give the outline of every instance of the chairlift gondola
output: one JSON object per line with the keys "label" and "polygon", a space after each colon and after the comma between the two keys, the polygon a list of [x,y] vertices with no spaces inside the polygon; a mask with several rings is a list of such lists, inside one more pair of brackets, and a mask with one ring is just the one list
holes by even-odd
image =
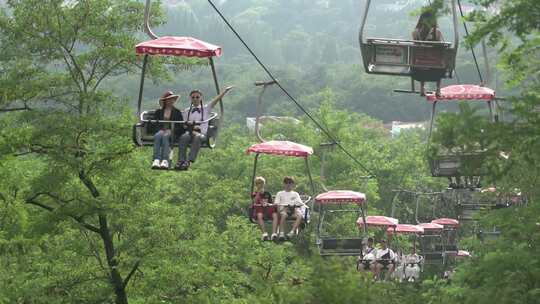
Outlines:
{"label": "chairlift gondola", "polygon": [[386,38],[377,38],[365,37],[365,32],[368,14],[370,8],[371,0],[366,0],[366,5],[362,17],[362,21],[359,33],[359,42],[362,55],[363,65],[366,73],[373,74],[411,77],[411,90],[395,90],[396,92],[417,93],[415,89],[414,80],[424,78],[428,75],[430,79],[424,79],[424,81],[440,82],[441,78],[452,78],[454,70],[457,51],[459,43],[459,34],[457,28],[457,21],[456,0],[450,0],[453,19],[454,42],[426,41]]}
{"label": "chairlift gondola", "polygon": [[[480,176],[485,175],[485,171],[483,167],[485,152],[481,149],[471,152],[449,153],[441,153],[434,156],[430,156],[429,162],[431,171],[433,177],[439,177],[456,178],[465,177],[469,179],[471,184],[470,187],[478,187],[480,183]],[[438,102],[459,100],[464,101],[477,101],[486,102],[489,110],[490,119],[493,123],[495,120],[492,101],[496,99],[495,95],[495,91],[489,88],[476,85],[464,84],[466,85],[453,85],[442,88],[439,95],[432,93],[426,94],[426,100],[432,103],[432,108],[428,140],[428,146],[431,140],[436,113],[436,107]]]}
{"label": "chairlift gondola", "polygon": [[[307,195],[300,195],[302,201],[301,205],[296,205],[291,207],[303,207],[305,211],[304,213],[303,224],[308,224],[310,220],[310,211],[312,207],[312,196],[315,191],[309,165],[308,157],[313,154],[313,149],[307,146],[288,141],[270,141],[266,142],[255,144],[247,149],[247,153],[253,153],[255,154],[250,194],[253,193],[255,185],[254,183],[257,172],[258,161],[261,155],[265,154],[269,155],[299,158],[303,158],[306,166],[306,173],[309,179],[311,192]],[[253,216],[253,202],[248,209],[247,215],[252,223],[255,223]],[[287,221],[290,222],[294,220],[288,217]]]}
{"label": "chairlift gondola", "polygon": [[444,264],[444,254],[442,249],[444,244],[442,234],[443,236],[444,226],[436,223],[421,223],[417,225],[424,229],[424,233],[420,236],[419,240],[420,246],[420,253],[424,258],[424,264]]}
{"label": "chairlift gondola", "polygon": [[422,226],[409,224],[399,224],[395,227],[391,227],[387,228],[387,232],[389,236],[397,235],[399,234],[404,235],[408,235],[413,236],[413,252],[414,253],[399,257],[401,258],[398,265],[393,273],[394,277],[400,281],[413,282],[417,282],[420,278],[420,272],[422,271],[424,256],[416,254],[416,243],[418,236],[424,234],[424,229]]}
{"label": "chairlift gondola", "polygon": [[457,235],[460,224],[458,220],[450,218],[441,218],[430,221],[432,223],[442,225],[444,228],[442,232],[442,236],[443,244],[435,249],[442,251],[445,255],[449,253],[456,252],[458,251],[458,246],[457,241],[458,235]]}
{"label": "chairlift gondola", "polygon": [[353,214],[357,217],[365,218],[366,210],[366,196],[362,193],[346,190],[335,190],[319,194],[315,199],[315,203],[319,214],[319,218],[317,228],[317,238],[316,242],[319,248],[319,252],[321,256],[358,256],[362,248],[362,236],[343,236],[326,230],[326,226],[335,224],[336,220],[327,218],[333,216],[340,219],[339,215]]}
{"label": "chairlift gondola", "polygon": [[[221,47],[190,37],[185,37],[169,36],[159,37],[152,32],[149,23],[151,0],[146,0],[144,20],[144,28],[146,33],[152,40],[146,41],[138,44],[135,48],[136,54],[144,56],[143,60],[137,107],[137,117],[139,121],[133,128],[133,141],[138,146],[153,146],[153,138],[152,125],[159,123],[167,123],[171,124],[173,134],[175,125],[186,125],[187,121],[172,121],[158,120],[155,111],[142,111],[142,103],[146,69],[151,56],[167,56],[207,58],[211,69],[214,83],[217,94],[219,94],[220,90],[215,67],[213,57],[219,57],[222,52]],[[208,124],[208,129],[206,138],[206,142],[202,142],[202,147],[210,148],[214,148],[220,124],[220,120],[223,116],[223,108],[222,101],[219,100],[220,109],[219,113],[211,113],[201,121],[197,121],[192,125]],[[177,144],[173,136],[171,139],[171,145]]]}

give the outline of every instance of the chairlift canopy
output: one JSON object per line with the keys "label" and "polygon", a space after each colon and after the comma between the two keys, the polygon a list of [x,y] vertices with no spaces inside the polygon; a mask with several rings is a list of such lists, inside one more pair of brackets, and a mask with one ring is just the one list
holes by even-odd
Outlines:
{"label": "chairlift canopy", "polygon": [[390,234],[396,233],[397,234],[420,234],[424,233],[424,229],[420,226],[408,224],[398,224],[394,227],[391,227],[387,228],[387,233]]}
{"label": "chairlift canopy", "polygon": [[318,204],[326,205],[331,204],[354,203],[360,205],[364,203],[366,199],[365,193],[361,193],[347,190],[337,190],[331,191],[319,194],[314,201]]}
{"label": "chairlift canopy", "polygon": [[421,227],[425,230],[423,231],[442,231],[444,228],[444,226],[440,224],[435,223],[431,222],[433,223],[421,223],[417,225]]}
{"label": "chairlift canopy", "polygon": [[247,149],[247,153],[261,153],[274,155],[278,155],[298,157],[302,157],[306,158],[313,153],[313,149],[310,147],[296,143],[288,141],[269,141],[252,145],[251,147]]}
{"label": "chairlift canopy", "polygon": [[[398,219],[392,218],[393,217],[379,216],[367,216],[366,219],[366,225],[368,226],[383,227],[395,227],[399,223]],[[362,217],[358,217],[357,224],[360,228],[364,226],[364,221]]]}
{"label": "chairlift canopy", "polygon": [[459,221],[455,219],[447,218],[440,218],[432,221],[430,222],[433,223],[445,226],[459,227]]}
{"label": "chairlift canopy", "polygon": [[490,101],[495,99],[495,91],[489,88],[476,85],[466,84],[462,85],[452,85],[442,88],[439,96],[433,93],[426,94],[426,99],[431,102],[443,101],[458,100],[483,101]]}
{"label": "chairlift canopy", "polygon": [[469,252],[464,250],[459,250],[457,254],[458,257],[469,257],[471,256]]}
{"label": "chairlift canopy", "polygon": [[190,37],[165,36],[156,39],[140,43],[136,45],[136,53],[139,54],[155,55],[176,56],[193,57],[206,58],[216,56],[220,56],[222,52],[221,47]]}

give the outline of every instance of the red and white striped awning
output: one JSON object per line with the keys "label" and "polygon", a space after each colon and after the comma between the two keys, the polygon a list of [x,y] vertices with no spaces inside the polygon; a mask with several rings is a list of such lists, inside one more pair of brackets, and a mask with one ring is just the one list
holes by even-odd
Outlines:
{"label": "red and white striped awning", "polygon": [[433,93],[426,94],[426,99],[431,102],[443,101],[454,100],[467,100],[490,101],[495,99],[495,91],[489,88],[476,85],[465,84],[463,85],[453,85],[442,88],[439,96]]}
{"label": "red and white striped awning", "polygon": [[[398,219],[393,218],[384,216],[367,216],[366,218],[366,222],[367,226],[384,227],[395,227],[399,223]],[[359,217],[357,221],[357,225],[361,227],[364,226],[364,222],[362,217]]]}
{"label": "red and white striped awning", "polygon": [[421,227],[425,230],[423,231],[442,231],[444,228],[444,226],[436,223],[421,223],[417,225]]}
{"label": "red and white striped awning", "polygon": [[190,37],[185,37],[165,36],[156,39],[140,43],[135,47],[137,55],[138,54],[173,56],[195,57],[206,58],[216,56],[220,56],[222,51],[221,47]]}
{"label": "red and white striped awning", "polygon": [[420,234],[424,233],[424,229],[420,226],[408,224],[398,224],[394,227],[390,227],[386,229],[388,234],[393,234],[394,232],[397,234]]}
{"label": "red and white striped awning", "polygon": [[351,203],[362,204],[366,199],[365,193],[361,193],[347,190],[336,190],[334,191],[330,191],[320,194],[315,198],[315,202],[319,204],[334,204]]}
{"label": "red and white striped awning", "polygon": [[433,223],[445,226],[449,226],[458,227],[459,225],[459,221],[455,219],[447,218],[439,218],[441,219],[436,219],[431,221],[431,223]]}
{"label": "red and white striped awning", "polygon": [[267,154],[288,156],[301,157],[307,157],[313,153],[313,149],[310,147],[292,142],[288,141],[267,141],[269,142],[260,143],[252,145],[251,147],[247,149],[247,153],[262,153]]}

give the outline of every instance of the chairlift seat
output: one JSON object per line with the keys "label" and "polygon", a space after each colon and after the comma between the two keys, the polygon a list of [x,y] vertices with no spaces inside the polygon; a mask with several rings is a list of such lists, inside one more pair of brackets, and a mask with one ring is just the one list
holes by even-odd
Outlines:
{"label": "chairlift seat", "polygon": [[475,153],[465,153],[450,155],[438,155],[430,159],[430,168],[433,177],[448,177],[471,176],[481,176],[487,174],[482,166],[484,161],[485,153],[481,152]]}
{"label": "chairlift seat", "polygon": [[[153,146],[154,142],[154,133],[153,127],[156,122],[151,122],[157,120],[155,113],[155,109],[150,111],[145,111],[141,113],[140,121],[133,126],[133,139],[134,143],[138,146]],[[201,147],[214,149],[216,136],[218,132],[219,121],[219,117],[217,113],[212,112],[210,118],[207,132],[206,141],[202,143]],[[171,147],[178,145],[179,138],[173,136],[172,138]]]}
{"label": "chairlift seat", "polygon": [[321,238],[319,247],[321,256],[328,255],[351,256],[359,256],[362,248],[362,238]]}
{"label": "chairlift seat", "polygon": [[442,42],[435,42],[395,39],[375,38],[367,38],[367,42],[362,44],[362,51],[364,64],[366,68],[366,73],[375,74],[405,76],[413,77],[413,79],[421,81],[437,81],[443,78],[451,78],[454,68],[455,52],[450,43]]}

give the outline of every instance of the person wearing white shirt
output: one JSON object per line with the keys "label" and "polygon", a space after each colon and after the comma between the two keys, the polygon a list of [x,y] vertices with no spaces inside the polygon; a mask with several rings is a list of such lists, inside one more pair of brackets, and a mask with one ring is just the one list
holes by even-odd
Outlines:
{"label": "person wearing white shirt", "polygon": [[360,271],[370,270],[374,273],[376,251],[377,251],[374,247],[374,239],[371,237],[369,237],[366,246],[362,249],[361,254],[358,258],[357,263],[357,270]]}
{"label": "person wearing white shirt", "polygon": [[[179,170],[187,170],[191,164],[195,161],[202,143],[206,141],[208,126],[208,121],[197,125],[193,123],[207,120],[210,116],[212,110],[215,106],[233,87],[229,86],[217,96],[212,99],[208,104],[204,105],[202,92],[198,90],[194,90],[190,92],[191,104],[190,108],[185,111],[184,116],[186,120],[186,132],[180,137],[179,144],[179,158],[175,168]],[[191,148],[188,159],[187,155],[187,150],[190,143],[191,143]]]}
{"label": "person wearing white shirt", "polygon": [[375,267],[375,276],[378,280],[383,269],[388,269],[387,278],[391,276],[395,268],[396,255],[391,249],[387,247],[387,243],[384,239],[380,242],[382,248],[377,250],[376,257],[377,263]]}
{"label": "person wearing white shirt", "polygon": [[274,204],[278,206],[278,211],[280,215],[280,228],[279,239],[281,240],[285,239],[286,222],[287,216],[292,216],[296,219],[291,230],[286,236],[290,238],[294,236],[303,219],[303,216],[300,208],[303,204],[299,194],[293,190],[295,186],[294,179],[291,177],[285,177],[283,181],[284,186],[284,190],[277,193],[275,197]]}
{"label": "person wearing white shirt", "polygon": [[420,277],[420,263],[422,263],[423,259],[423,257],[417,254],[415,249],[413,249],[413,252],[405,257],[405,279],[409,281],[409,282],[418,281]]}

